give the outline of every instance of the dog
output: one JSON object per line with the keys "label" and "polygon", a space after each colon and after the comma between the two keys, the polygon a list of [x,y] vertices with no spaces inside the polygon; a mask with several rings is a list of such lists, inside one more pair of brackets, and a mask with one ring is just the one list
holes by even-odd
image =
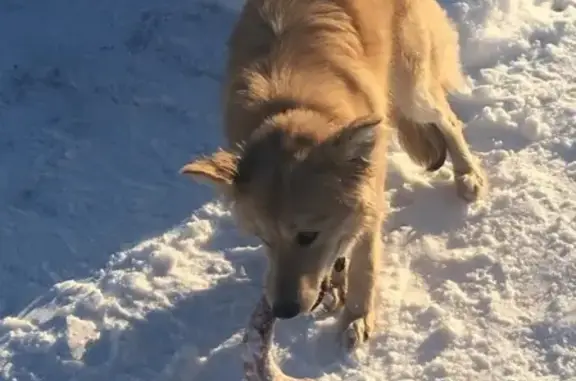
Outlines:
{"label": "dog", "polygon": [[385,188],[387,149],[393,132],[397,134],[402,147],[414,161],[430,171],[440,169],[449,154],[453,165],[455,189],[461,198],[471,203],[486,194],[487,182],[483,169],[465,141],[461,122],[451,109],[446,96],[464,87],[465,83],[459,59],[458,34],[444,11],[435,0],[247,0],[229,38],[227,67],[223,95],[224,122],[227,146],[207,156],[198,157],[182,167],[181,172],[199,181],[208,181],[230,204],[239,227],[261,239],[269,260],[265,281],[265,294],[276,318],[288,319],[310,312],[317,303],[322,281],[329,275],[338,257],[347,256],[346,296],[339,318],[342,344],[350,351],[368,340],[375,330],[377,281],[383,248],[381,230],[386,215]]}

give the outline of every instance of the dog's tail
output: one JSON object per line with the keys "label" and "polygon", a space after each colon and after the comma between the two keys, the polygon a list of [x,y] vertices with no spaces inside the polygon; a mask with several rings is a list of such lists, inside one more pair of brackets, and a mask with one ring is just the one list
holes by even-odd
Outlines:
{"label": "dog's tail", "polygon": [[426,168],[426,170],[432,172],[441,168],[446,161],[447,153],[447,145],[444,136],[435,124],[418,124],[399,114],[396,121],[397,123],[398,135],[400,144],[414,162]]}

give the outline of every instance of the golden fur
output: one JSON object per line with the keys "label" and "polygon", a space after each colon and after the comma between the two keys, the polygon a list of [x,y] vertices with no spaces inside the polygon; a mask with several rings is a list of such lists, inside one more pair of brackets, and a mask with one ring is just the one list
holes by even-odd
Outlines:
{"label": "golden fur", "polygon": [[229,40],[229,56],[224,94],[225,129],[228,147],[211,156],[197,159],[184,166],[181,171],[196,178],[212,181],[231,204],[239,225],[265,242],[269,263],[266,279],[266,295],[277,316],[287,318],[309,311],[315,303],[321,283],[339,255],[348,255],[346,302],[340,319],[346,347],[353,348],[366,340],[374,328],[376,282],[382,249],[381,228],[385,218],[384,190],[387,147],[391,132],[397,131],[403,147],[414,160],[430,170],[439,169],[448,153],[452,159],[458,195],[470,201],[475,200],[486,187],[483,171],[471,153],[462,133],[462,124],[451,109],[445,96],[463,85],[458,52],[458,36],[444,12],[434,0],[247,0]]}

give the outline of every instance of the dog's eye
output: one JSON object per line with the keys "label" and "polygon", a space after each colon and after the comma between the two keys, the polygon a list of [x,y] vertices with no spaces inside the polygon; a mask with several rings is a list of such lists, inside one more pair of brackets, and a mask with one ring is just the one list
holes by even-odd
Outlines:
{"label": "dog's eye", "polygon": [[308,246],[312,244],[316,239],[318,236],[318,232],[299,232],[296,237],[296,241],[299,246]]}

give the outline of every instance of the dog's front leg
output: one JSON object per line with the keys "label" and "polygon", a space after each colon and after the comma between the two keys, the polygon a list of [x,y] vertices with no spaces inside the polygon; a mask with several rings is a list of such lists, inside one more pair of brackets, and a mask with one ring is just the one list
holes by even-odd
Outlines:
{"label": "dog's front leg", "polygon": [[351,253],[348,271],[347,291],[345,305],[340,318],[340,326],[342,343],[347,350],[353,350],[369,339],[375,327],[375,301],[377,293],[377,285],[382,247],[380,224],[376,224],[373,228],[362,233]]}

